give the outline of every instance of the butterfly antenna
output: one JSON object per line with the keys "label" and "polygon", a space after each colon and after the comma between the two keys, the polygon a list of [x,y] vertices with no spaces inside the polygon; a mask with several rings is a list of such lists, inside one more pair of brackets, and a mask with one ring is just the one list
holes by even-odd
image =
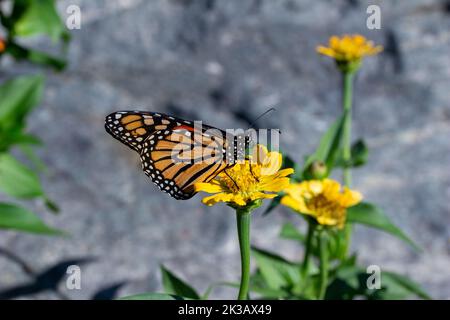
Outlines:
{"label": "butterfly antenna", "polygon": [[251,162],[250,161],[249,166],[250,172],[253,177],[254,177],[257,182],[260,182],[259,178],[253,173],[252,166]]}
{"label": "butterfly antenna", "polygon": [[276,111],[276,109],[272,107],[271,108],[267,110],[257,117],[250,125],[250,127],[253,127],[259,119],[260,119],[269,113],[273,111]]}
{"label": "butterfly antenna", "polygon": [[240,189],[239,187],[233,178],[228,174],[227,170],[224,170],[224,172],[232,181],[238,190]]}

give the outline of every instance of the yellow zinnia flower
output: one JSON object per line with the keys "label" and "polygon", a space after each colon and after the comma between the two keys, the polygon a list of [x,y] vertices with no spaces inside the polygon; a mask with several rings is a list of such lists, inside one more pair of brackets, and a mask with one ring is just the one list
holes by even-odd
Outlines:
{"label": "yellow zinnia flower", "polygon": [[372,41],[368,41],[364,36],[357,34],[355,35],[345,35],[341,37],[335,36],[330,37],[328,47],[324,46],[318,46],[316,50],[319,53],[334,58],[335,60],[341,68],[347,67],[347,68],[351,67],[350,71],[357,70],[363,57],[374,55],[382,51],[383,47],[379,45],[375,47]]}
{"label": "yellow zinnia flower", "polygon": [[276,197],[278,192],[286,188],[289,184],[289,179],[287,176],[294,172],[292,168],[280,170],[282,162],[282,155],[277,152],[268,152],[267,148],[261,145],[257,145],[253,151],[253,155],[242,163],[239,163],[225,170],[209,183],[196,183],[194,186],[196,192],[203,191],[214,195],[206,197],[201,201],[205,204],[211,206],[219,202],[225,202],[233,206],[244,207],[258,200]]}
{"label": "yellow zinnia flower", "polygon": [[328,179],[322,180],[311,180],[289,185],[284,191],[286,195],[282,197],[281,202],[282,204],[291,208],[297,212],[313,216],[317,220],[319,224],[331,226],[343,227],[345,222],[347,208],[355,205],[361,201],[362,196],[359,192],[351,190],[346,187],[342,190],[340,184],[336,181]]}

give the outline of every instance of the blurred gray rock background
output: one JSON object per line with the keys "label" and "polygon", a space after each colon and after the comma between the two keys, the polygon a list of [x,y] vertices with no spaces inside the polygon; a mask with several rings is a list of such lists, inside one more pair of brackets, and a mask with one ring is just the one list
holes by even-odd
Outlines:
{"label": "blurred gray rock background", "polygon": [[[165,112],[189,119],[201,119],[206,123],[223,128],[243,128],[272,105],[278,110],[259,121],[260,127],[281,128],[281,147],[298,161],[313,150],[321,135],[340,112],[339,75],[330,59],[315,54],[315,47],[326,42],[331,34],[360,33],[385,47],[384,54],[366,59],[355,86],[354,138],[365,137],[371,151],[368,165],[354,172],[354,186],[363,192],[366,199],[379,204],[397,224],[425,250],[419,255],[403,243],[389,235],[362,227],[357,227],[352,248],[358,252],[362,263],[404,273],[421,283],[434,298],[450,298],[449,251],[450,141],[450,2],[434,0],[368,1],[259,0],[233,1],[201,0],[95,0],[66,1],[58,3],[63,17],[68,4],[80,5],[82,13],[82,30],[73,30],[69,56],[70,66],[64,73],[48,75],[44,101],[29,122],[31,131],[41,137],[46,145],[39,152],[49,169],[43,177],[48,194],[61,206],[61,216],[50,215],[40,203],[32,204],[46,221],[71,233],[71,239],[60,239],[7,232],[0,233],[1,245],[16,253],[37,269],[42,270],[64,259],[91,256],[98,260],[82,267],[82,290],[67,291],[63,285],[60,289],[71,298],[87,299],[100,289],[124,281],[120,295],[161,290],[159,265],[164,264],[203,292],[212,281],[236,281],[240,272],[234,213],[226,206],[204,207],[197,196],[188,201],[176,201],[158,191],[141,171],[137,155],[107,135],[103,127],[104,115],[116,110],[137,109]],[[268,217],[261,217],[262,208],[253,216],[252,243],[266,249],[273,249],[291,259],[299,259],[302,251],[294,243],[276,238],[282,222],[291,220],[303,228],[302,219],[282,208]],[[0,289],[26,282],[27,278],[16,265],[0,256]],[[382,30],[366,29],[366,9],[369,4],[379,4],[382,10]],[[5,62],[2,75],[10,76],[32,70],[31,66]],[[212,298],[235,298],[235,289],[219,288],[213,291]],[[34,298],[59,298],[50,292]]]}

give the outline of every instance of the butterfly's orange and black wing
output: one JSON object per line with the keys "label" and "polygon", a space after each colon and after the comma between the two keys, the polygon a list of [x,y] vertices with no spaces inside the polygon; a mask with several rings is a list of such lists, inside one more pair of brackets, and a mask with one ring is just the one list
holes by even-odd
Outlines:
{"label": "butterfly's orange and black wing", "polygon": [[208,126],[196,127],[193,122],[180,119],[159,113],[132,111],[110,113],[106,118],[105,128],[112,136],[140,154],[143,170],[160,189],[177,199],[190,199],[194,194],[193,185],[198,182],[208,182],[228,166],[224,158],[229,145],[224,132],[218,129]]}

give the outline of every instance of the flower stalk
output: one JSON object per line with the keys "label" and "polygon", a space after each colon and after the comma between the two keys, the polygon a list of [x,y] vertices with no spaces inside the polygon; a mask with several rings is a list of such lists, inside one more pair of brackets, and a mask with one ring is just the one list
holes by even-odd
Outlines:
{"label": "flower stalk", "polygon": [[[344,186],[351,188],[352,178],[351,167],[349,166],[351,159],[351,142],[352,120],[352,106],[353,84],[354,72],[346,70],[342,71],[343,79],[343,109],[345,113],[345,117],[343,127],[343,158],[345,165],[343,169],[343,180]],[[344,231],[345,235],[345,246],[342,253],[342,258],[345,258],[347,256],[350,245],[351,238],[352,232],[352,228],[351,224],[346,224]]]}
{"label": "flower stalk", "polygon": [[328,283],[329,262],[328,251],[327,246],[328,236],[325,230],[321,230],[319,233],[319,257],[320,263],[319,268],[320,284],[318,296],[319,301],[325,299],[326,290]]}
{"label": "flower stalk", "polygon": [[343,71],[343,108],[345,115],[343,130],[343,158],[345,165],[343,172],[343,179],[345,187],[351,187],[351,169],[349,166],[351,159],[351,138],[352,116],[352,101],[353,81],[354,73],[350,71]]}
{"label": "flower stalk", "polygon": [[237,227],[239,243],[241,260],[241,278],[238,296],[237,300],[244,300],[248,299],[248,295],[250,275],[250,229],[251,213],[251,209],[245,208],[236,209]]}
{"label": "flower stalk", "polygon": [[293,168],[281,169],[282,163],[282,155],[277,152],[269,152],[265,146],[261,145],[257,145],[253,150],[252,155],[242,163],[237,163],[233,167],[226,169],[208,183],[196,183],[194,186],[196,192],[201,191],[207,192],[214,195],[203,198],[202,202],[210,207],[220,202],[225,202],[229,206],[236,210],[237,228],[241,259],[241,278],[238,296],[237,300],[244,300],[248,298],[250,274],[250,228],[251,212],[262,205],[262,200],[274,198],[289,185],[289,180],[288,176],[294,172]]}
{"label": "flower stalk", "polygon": [[315,230],[315,223],[314,223],[308,219],[308,228],[307,233],[305,250],[302,267],[301,272],[303,280],[306,276],[307,276],[309,268],[310,258],[312,246],[312,241],[314,236]]}

